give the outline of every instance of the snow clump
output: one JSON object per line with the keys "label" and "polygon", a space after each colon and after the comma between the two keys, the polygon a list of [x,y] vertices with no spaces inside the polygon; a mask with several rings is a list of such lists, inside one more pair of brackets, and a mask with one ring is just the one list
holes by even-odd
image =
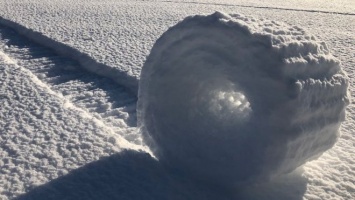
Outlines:
{"label": "snow clump", "polygon": [[326,45],[300,28],[273,21],[245,17],[237,14],[229,15],[217,12],[206,16],[201,15],[188,17],[164,33],[156,42],[142,70],[140,79],[137,111],[138,123],[146,142],[160,161],[170,167],[179,169],[201,180],[229,186],[259,180],[266,180],[292,171],[306,162],[314,159],[333,146],[339,136],[339,127],[345,116],[345,107],[349,104],[348,87],[348,78],[340,66],[340,62],[330,54]]}

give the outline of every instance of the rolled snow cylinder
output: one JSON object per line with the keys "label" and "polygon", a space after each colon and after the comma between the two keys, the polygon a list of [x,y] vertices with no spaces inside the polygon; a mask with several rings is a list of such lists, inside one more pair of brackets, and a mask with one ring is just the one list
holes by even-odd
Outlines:
{"label": "rolled snow cylinder", "polygon": [[160,161],[170,167],[177,168],[202,180],[227,185],[232,185],[267,179],[290,172],[308,161],[315,159],[334,145],[339,135],[339,127],[345,116],[345,107],[349,104],[348,87],[348,78],[340,66],[340,62],[330,54],[325,44],[297,27],[278,22],[248,18],[237,14],[229,15],[217,12],[207,16],[201,15],[188,17],[164,33],[156,42],[142,69],[139,87],[137,114],[139,126],[146,142]]}

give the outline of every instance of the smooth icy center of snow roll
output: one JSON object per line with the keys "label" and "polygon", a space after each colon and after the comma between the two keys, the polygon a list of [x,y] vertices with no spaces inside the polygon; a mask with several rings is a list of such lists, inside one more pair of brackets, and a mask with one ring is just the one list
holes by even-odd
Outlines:
{"label": "smooth icy center of snow roll", "polygon": [[246,97],[242,92],[234,91],[218,91],[214,93],[214,97],[210,99],[210,102],[209,111],[213,113],[213,114],[221,119],[226,120],[231,117],[234,119],[234,123],[246,121],[250,116],[252,111],[250,104],[250,103]]}

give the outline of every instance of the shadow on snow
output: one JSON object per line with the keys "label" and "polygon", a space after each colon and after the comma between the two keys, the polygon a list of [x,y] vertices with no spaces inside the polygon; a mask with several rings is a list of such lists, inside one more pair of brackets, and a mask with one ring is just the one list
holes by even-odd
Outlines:
{"label": "shadow on snow", "polygon": [[109,199],[128,199],[132,200],[145,199],[214,199],[218,200],[225,199],[276,199],[301,200],[306,189],[307,181],[299,171],[269,183],[256,186],[250,186],[242,188],[230,189],[224,189],[191,180],[182,173],[174,171],[168,171],[147,153],[126,150],[124,151],[88,164],[52,181],[33,189],[19,197],[15,200],[47,200]]}

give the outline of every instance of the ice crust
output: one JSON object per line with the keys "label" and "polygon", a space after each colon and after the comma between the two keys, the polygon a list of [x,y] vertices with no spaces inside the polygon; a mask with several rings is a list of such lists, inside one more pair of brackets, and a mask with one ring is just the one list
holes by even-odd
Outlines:
{"label": "ice crust", "polygon": [[198,178],[220,184],[233,185],[250,181],[269,179],[276,176],[290,172],[306,162],[317,158],[325,151],[332,147],[338,138],[340,124],[345,118],[345,107],[349,104],[348,87],[348,78],[340,66],[340,62],[330,54],[325,43],[308,34],[301,28],[273,21],[255,19],[236,14],[229,15],[217,12],[209,16],[200,15],[188,17],[164,33],[156,42],[142,69],[139,87],[137,114],[139,125],[147,143],[160,161],[170,167],[177,168]]}

